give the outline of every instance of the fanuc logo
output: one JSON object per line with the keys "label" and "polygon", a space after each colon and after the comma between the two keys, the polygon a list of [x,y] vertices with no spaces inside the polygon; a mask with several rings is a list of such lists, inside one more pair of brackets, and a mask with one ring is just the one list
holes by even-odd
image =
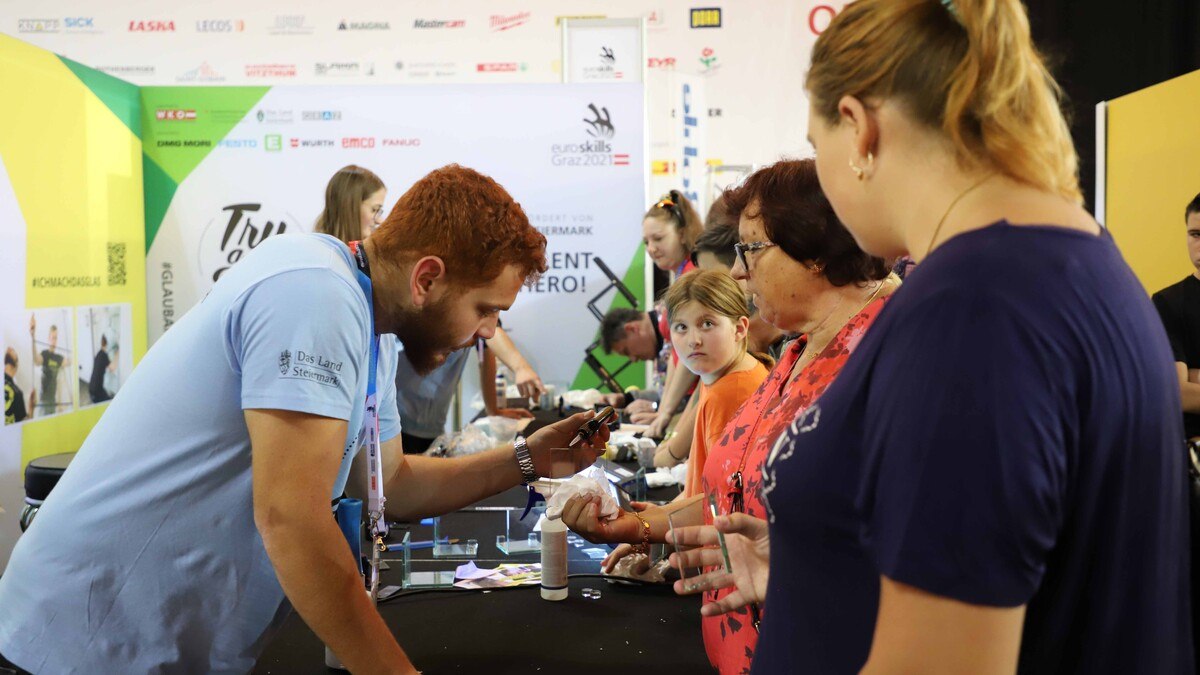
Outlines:
{"label": "fanuc logo", "polygon": [[585,136],[576,142],[556,143],[551,146],[551,162],[553,166],[629,166],[629,153],[615,153],[612,140],[616,134],[616,129],[610,112],[606,106],[590,103],[587,108],[587,114],[583,119]]}

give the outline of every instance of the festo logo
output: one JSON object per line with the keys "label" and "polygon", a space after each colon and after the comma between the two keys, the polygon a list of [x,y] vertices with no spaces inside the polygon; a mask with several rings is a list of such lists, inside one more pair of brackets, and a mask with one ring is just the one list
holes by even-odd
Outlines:
{"label": "festo logo", "polygon": [[531,12],[526,11],[511,15],[491,15],[489,18],[490,27],[493,32],[505,31],[527,23],[531,17]]}
{"label": "festo logo", "polygon": [[343,137],[341,140],[341,145],[343,149],[370,149],[375,147],[376,141],[375,137]]}
{"label": "festo logo", "polygon": [[153,20],[149,21],[130,21],[128,29],[131,32],[175,32],[176,30],[174,21],[162,21]]}
{"label": "festo logo", "polygon": [[233,20],[226,19],[222,20],[204,20],[196,21],[195,26],[197,32],[224,33],[239,32],[243,32],[245,28],[245,22],[241,20]]}

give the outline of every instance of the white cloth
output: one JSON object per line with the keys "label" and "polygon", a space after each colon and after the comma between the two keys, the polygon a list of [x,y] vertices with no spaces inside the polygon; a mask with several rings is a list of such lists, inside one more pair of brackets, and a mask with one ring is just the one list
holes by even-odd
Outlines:
{"label": "white cloth", "polygon": [[568,500],[575,496],[596,497],[600,499],[599,517],[603,520],[614,520],[620,512],[618,503],[609,488],[609,484],[604,472],[600,467],[593,466],[563,482],[556,483],[547,501],[546,515],[550,518],[561,517],[562,510]]}

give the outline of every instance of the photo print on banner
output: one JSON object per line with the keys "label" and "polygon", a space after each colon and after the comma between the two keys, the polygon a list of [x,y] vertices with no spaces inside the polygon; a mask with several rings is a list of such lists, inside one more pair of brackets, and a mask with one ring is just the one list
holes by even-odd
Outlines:
{"label": "photo print on banner", "polygon": [[79,408],[106,402],[114,397],[132,370],[132,353],[128,347],[132,333],[131,305],[121,304],[78,307],[76,311],[77,327],[77,344],[80,355],[76,367]]}

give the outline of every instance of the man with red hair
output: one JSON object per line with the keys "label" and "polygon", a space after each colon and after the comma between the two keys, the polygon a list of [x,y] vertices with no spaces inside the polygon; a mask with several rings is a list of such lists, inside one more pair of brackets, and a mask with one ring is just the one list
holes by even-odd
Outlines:
{"label": "man with red hair", "polygon": [[[378,431],[389,517],[403,519],[448,512],[549,472],[549,448],[564,447],[591,412],[564,420],[508,447],[452,460],[403,456],[393,378],[398,338],[417,371],[429,371],[454,351],[494,334],[499,312],[510,307],[523,283],[546,270],[545,242],[513,198],[491,178],[452,164],[423,177],[399,200],[389,217],[366,242],[349,247],[327,234],[272,236],[224,274],[205,298],[154,345],[96,425],[29,531],[19,540],[0,585],[0,666],[39,672],[248,672],[290,603],[352,672],[414,673],[413,666],[363,591],[361,575],[329,510],[329,499],[342,493],[372,415],[367,408],[370,375],[377,373]],[[598,451],[590,446],[579,451],[580,464],[591,464]]]}

